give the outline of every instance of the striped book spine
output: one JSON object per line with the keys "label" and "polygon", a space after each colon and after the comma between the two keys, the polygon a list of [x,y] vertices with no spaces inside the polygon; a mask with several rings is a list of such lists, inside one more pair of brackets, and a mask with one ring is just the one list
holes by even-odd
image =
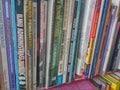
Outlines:
{"label": "striped book spine", "polygon": [[14,64],[15,66],[14,61],[14,54],[13,50],[14,52],[13,47],[13,39],[12,34],[11,19],[11,10],[10,12],[11,8],[11,4],[10,0],[2,0],[3,8],[4,22],[5,33],[6,43],[7,56],[8,60],[8,68],[9,74],[10,86],[10,90],[16,90],[16,86],[15,83],[16,85],[15,80],[15,67]]}

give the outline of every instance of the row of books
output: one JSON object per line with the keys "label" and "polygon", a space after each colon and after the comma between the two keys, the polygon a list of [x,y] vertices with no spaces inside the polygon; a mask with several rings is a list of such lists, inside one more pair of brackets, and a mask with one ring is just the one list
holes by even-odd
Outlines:
{"label": "row of books", "polygon": [[109,72],[105,75],[99,76],[101,75],[98,76],[94,76],[94,77],[90,79],[80,80],[76,80],[70,83],[64,84],[62,85],[49,88],[48,90],[120,90],[120,71],[117,71],[113,72]]}
{"label": "row of books", "polygon": [[81,79],[90,78],[98,74],[105,74],[107,71],[120,69],[120,48],[119,50],[120,40],[120,1],[118,0],[0,0],[0,80],[1,78],[0,87],[3,90],[36,90],[36,86],[41,89],[63,84],[64,83],[73,81],[77,77]]}

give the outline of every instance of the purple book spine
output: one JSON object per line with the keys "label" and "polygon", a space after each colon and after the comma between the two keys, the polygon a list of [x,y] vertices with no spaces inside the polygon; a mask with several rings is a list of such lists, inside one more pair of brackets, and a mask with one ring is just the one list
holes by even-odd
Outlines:
{"label": "purple book spine", "polygon": [[107,48],[109,40],[109,37],[111,26],[113,23],[115,17],[115,13],[117,8],[116,6],[112,6],[111,9],[111,14],[109,23],[107,29],[105,38],[102,50],[101,59],[100,67],[99,72],[101,75],[102,73],[103,67],[105,59],[106,51],[107,53]]}
{"label": "purple book spine", "polygon": [[10,90],[16,90],[16,89],[15,86],[16,88],[15,83],[15,70],[13,69],[15,69],[14,65],[14,61],[13,48],[13,43],[12,34],[11,19],[11,5],[9,4],[11,4],[10,0],[2,0],[3,2],[2,1],[3,7],[4,21],[5,32],[6,42],[7,53],[8,65],[9,76],[10,82]]}

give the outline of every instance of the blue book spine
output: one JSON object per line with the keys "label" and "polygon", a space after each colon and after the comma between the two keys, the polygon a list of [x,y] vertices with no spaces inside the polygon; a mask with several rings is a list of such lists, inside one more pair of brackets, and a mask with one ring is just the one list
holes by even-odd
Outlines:
{"label": "blue book spine", "polygon": [[93,76],[95,71],[95,68],[97,60],[99,50],[101,38],[102,37],[102,33],[104,26],[105,19],[108,6],[109,0],[105,0],[105,1],[102,13],[102,17],[100,22],[100,26],[98,30],[100,31],[98,31],[97,40],[95,46],[95,50],[93,58],[93,62],[92,67],[90,73],[91,71],[90,76]]}
{"label": "blue book spine", "polygon": [[15,72],[14,59],[14,55],[13,50],[14,52],[13,45],[12,31],[11,22],[11,4],[10,0],[2,0],[3,2],[2,1],[3,6],[3,10],[4,20],[5,33],[6,41],[6,46],[7,50],[5,51],[7,51],[8,65],[9,74],[10,84],[10,90],[16,90],[15,79]]}
{"label": "blue book spine", "polygon": [[11,0],[11,6],[12,20],[12,30],[13,36],[14,50],[14,56],[15,68],[16,82],[16,90],[19,90],[19,85],[18,72],[18,62],[17,49],[17,35],[16,37],[17,33],[16,30],[16,25],[15,12],[15,0]]}
{"label": "blue book spine", "polygon": [[73,75],[74,67],[76,52],[76,45],[78,37],[78,33],[80,18],[81,4],[81,0],[76,0],[75,3],[77,3],[77,8],[75,4],[75,6],[76,12],[75,10],[76,14],[74,13],[75,14],[73,20],[73,24],[72,28],[73,26],[72,30],[73,28],[72,33],[71,42],[70,51],[70,55],[69,60],[70,58],[69,62],[70,60],[69,71],[69,75],[68,82],[71,82]]}
{"label": "blue book spine", "polygon": [[24,19],[23,10],[23,4],[24,6],[23,0],[18,0],[20,1],[16,0],[15,1],[15,9],[16,21],[17,25],[16,26],[16,31],[17,37],[16,35],[17,41],[17,58],[18,56],[17,61],[19,65],[18,68],[18,75],[19,83],[18,81],[19,85],[20,90],[21,89],[25,89],[26,87],[26,76],[25,61],[25,40],[24,35],[25,37],[24,33],[25,35],[24,30],[24,21],[23,23]]}
{"label": "blue book spine", "polygon": [[103,67],[105,59],[105,57],[107,49],[109,39],[108,36],[109,38],[110,29],[114,20],[115,16],[115,14],[117,7],[116,6],[112,6],[111,9],[111,13],[109,22],[108,27],[106,33],[105,39],[103,45],[101,57],[100,66],[99,73],[102,74]]}

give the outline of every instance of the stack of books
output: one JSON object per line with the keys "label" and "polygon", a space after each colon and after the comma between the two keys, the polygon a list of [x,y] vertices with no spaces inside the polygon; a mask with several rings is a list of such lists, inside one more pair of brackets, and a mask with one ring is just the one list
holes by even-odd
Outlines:
{"label": "stack of books", "polygon": [[[42,89],[48,88],[50,87],[72,82],[76,79],[88,79],[88,81],[83,81],[80,83],[86,83],[90,83],[89,78],[92,78],[95,83],[97,78],[93,79],[94,76],[99,75],[106,75],[107,72],[111,71],[115,71],[120,69],[120,1],[118,0],[0,0],[0,81],[1,79],[0,86],[0,90],[36,90],[37,88]],[[76,87],[88,88],[84,86],[79,86],[79,81]],[[96,88],[92,85],[87,84],[89,88],[90,87]],[[107,79],[110,75],[101,78]],[[117,87],[112,89],[118,88]]]}
{"label": "stack of books", "polygon": [[49,90],[120,90],[120,71],[117,71],[113,72],[108,72],[106,75],[100,76],[101,75],[97,76],[92,77],[94,78],[83,80],[77,80],[70,83],[67,83],[59,86],[55,86],[48,89]]}

